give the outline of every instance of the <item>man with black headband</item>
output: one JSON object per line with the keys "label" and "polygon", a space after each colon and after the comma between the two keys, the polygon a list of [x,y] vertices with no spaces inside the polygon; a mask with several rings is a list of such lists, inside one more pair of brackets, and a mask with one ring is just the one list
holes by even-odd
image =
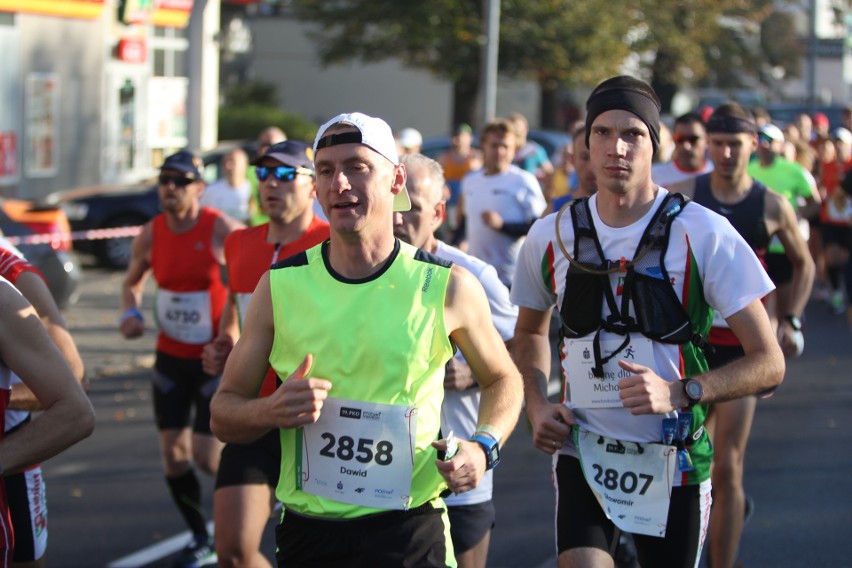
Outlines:
{"label": "man with black headband", "polygon": [[[227,360],[222,384],[212,403],[212,426],[219,437],[228,442],[246,443],[276,429],[280,433],[282,464],[276,495],[285,507],[277,532],[278,566],[396,566],[441,567],[456,566],[442,493],[470,491],[499,461],[500,447],[515,426],[523,398],[520,377],[494,325],[484,290],[472,273],[394,238],[394,212],[410,210],[405,166],[400,163],[391,129],[383,120],[357,113],[339,115],[320,127],[314,143],[317,195],[330,224],[330,240],[275,264],[261,279],[249,303],[241,337]],[[457,345],[462,351],[481,387],[478,427],[469,442],[463,433],[440,432],[445,366]],[[275,392],[259,400],[256,396],[270,364],[282,382]]]}
{"label": "man with black headband", "polygon": [[[775,387],[783,378],[784,360],[760,300],[773,287],[752,250],[724,218],[658,186],[651,178],[652,157],[657,145],[660,103],[649,84],[623,75],[603,82],[592,92],[587,103],[587,137],[598,193],[535,223],[521,252],[510,298],[520,307],[515,337],[515,356],[525,382],[527,410],[538,449],[555,456],[557,543],[560,566],[613,566],[613,554],[621,531],[633,533],[641,566],[697,567],[709,514],[712,447],[703,425],[709,403],[730,400]],[[722,368],[709,371],[701,349],[716,308],[743,344],[746,356]],[[560,403],[547,400],[543,382],[550,370],[549,324],[554,306],[561,315],[561,361],[564,386]]]}
{"label": "man with black headband", "polygon": [[[809,297],[814,274],[814,263],[799,230],[795,214],[788,201],[747,174],[750,156],[757,146],[757,127],[750,113],[737,103],[728,103],[718,108],[708,120],[709,153],[716,166],[713,172],[685,182],[671,189],[692,197],[694,201],[726,217],[761,259],[765,256],[771,236],[778,236],[793,267],[791,305],[792,312],[779,323],[777,331],[778,341],[786,355],[799,355],[804,346],[800,319]],[[745,451],[758,397],[748,396],[738,399],[712,404],[706,422],[714,444],[712,476],[714,500],[710,526],[710,566],[715,567],[730,567],[735,563],[746,510],[746,497],[742,486]],[[705,352],[710,368],[715,369],[743,356],[743,348],[723,319],[717,315],[708,340],[713,348]]]}

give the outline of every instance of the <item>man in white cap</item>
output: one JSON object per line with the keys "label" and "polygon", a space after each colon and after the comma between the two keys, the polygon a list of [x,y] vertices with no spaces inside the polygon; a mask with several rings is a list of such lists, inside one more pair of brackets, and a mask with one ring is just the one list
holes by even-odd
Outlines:
{"label": "man in white cap", "polygon": [[401,154],[414,154],[419,153],[422,146],[423,140],[421,133],[415,128],[408,127],[401,130],[399,134],[399,150]]}
{"label": "man in white cap", "polygon": [[[276,494],[285,507],[277,532],[279,566],[374,566],[378,565],[455,566],[445,507],[439,496],[447,489],[460,494],[476,486],[486,470],[498,464],[500,446],[514,428],[520,409],[522,389],[519,375],[492,323],[487,299],[480,283],[468,272],[394,238],[392,213],[412,207],[405,189],[406,173],[399,160],[392,132],[383,120],[356,113],[338,115],[319,129],[314,145],[318,198],[330,224],[330,240],[276,264],[260,281],[248,307],[242,336],[227,361],[222,383],[212,405],[214,432],[226,442],[248,442],[275,428],[281,431],[282,471]],[[455,441],[451,433],[439,431],[444,369],[454,350],[458,345],[478,379],[482,393],[477,430],[470,441]],[[255,398],[270,363],[282,382],[272,396]]]}
{"label": "man in white cap", "polygon": [[[784,140],[783,132],[774,124],[767,124],[760,128],[758,136],[757,160],[752,160],[747,169],[748,175],[787,199],[797,213],[800,219],[812,219],[817,215],[820,202],[820,196],[812,175],[802,165],[783,158]],[[783,246],[778,238],[772,238],[765,258],[768,274],[777,288],[767,299],[766,308],[775,329],[785,316],[792,313],[792,290],[793,266],[786,254]]]}

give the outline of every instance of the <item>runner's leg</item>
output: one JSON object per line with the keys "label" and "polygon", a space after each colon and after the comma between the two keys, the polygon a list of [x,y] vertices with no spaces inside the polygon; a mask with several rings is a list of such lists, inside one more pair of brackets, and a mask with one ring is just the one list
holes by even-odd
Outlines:
{"label": "runner's leg", "polygon": [[262,535],[271,515],[272,489],[266,484],[252,484],[250,485],[233,485],[218,488],[214,495],[215,542],[219,560],[219,566],[226,568],[271,568],[271,564],[260,551]]}
{"label": "runner's leg", "polygon": [[714,459],[712,469],[712,478],[714,501],[710,525],[710,558],[712,568],[733,566],[736,559],[743,526],[745,503],[745,494],[743,488],[744,459],[748,439],[756,406],[756,397],[751,396],[740,399],[714,404],[711,411],[715,419],[714,438]]}

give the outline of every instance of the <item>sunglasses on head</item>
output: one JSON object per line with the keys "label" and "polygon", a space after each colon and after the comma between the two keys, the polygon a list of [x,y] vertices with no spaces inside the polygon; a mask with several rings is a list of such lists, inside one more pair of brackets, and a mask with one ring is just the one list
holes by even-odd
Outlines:
{"label": "sunglasses on head", "polygon": [[259,181],[266,181],[271,174],[277,181],[286,182],[292,181],[298,174],[313,175],[312,171],[302,168],[295,168],[281,165],[276,167],[264,166],[257,166],[255,170],[256,176]]}
{"label": "sunglasses on head", "polygon": [[191,178],[183,176],[160,175],[158,179],[161,185],[167,185],[171,182],[177,187],[185,187],[197,181],[195,178]]}

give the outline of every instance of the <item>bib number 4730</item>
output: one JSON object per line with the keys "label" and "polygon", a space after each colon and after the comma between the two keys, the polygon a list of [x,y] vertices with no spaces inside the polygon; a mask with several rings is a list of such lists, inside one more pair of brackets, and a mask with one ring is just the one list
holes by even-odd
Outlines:
{"label": "bib number 4730", "polygon": [[323,433],[320,437],[328,442],[319,452],[321,456],[347,461],[354,459],[360,463],[367,464],[374,460],[377,465],[389,465],[393,460],[392,454],[393,446],[391,442],[382,440],[375,444],[375,452],[373,448],[374,440],[370,439],[360,438],[357,441],[351,437],[343,435],[336,439],[332,433]]}
{"label": "bib number 4730", "polygon": [[644,496],[653,481],[653,476],[641,473],[637,474],[631,471],[626,471],[620,474],[617,470],[610,468],[604,468],[597,464],[591,464],[595,472],[594,481],[608,490],[614,490],[619,489],[624,493],[629,494],[633,493],[639,488],[639,494]]}

